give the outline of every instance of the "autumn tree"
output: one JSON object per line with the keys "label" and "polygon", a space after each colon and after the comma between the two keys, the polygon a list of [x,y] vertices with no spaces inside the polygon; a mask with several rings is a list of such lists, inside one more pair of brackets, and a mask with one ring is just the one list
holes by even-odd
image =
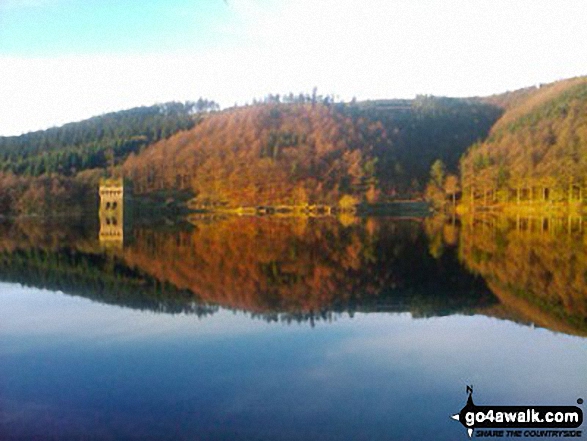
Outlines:
{"label": "autumn tree", "polygon": [[457,176],[453,174],[446,175],[444,182],[444,191],[447,196],[451,197],[452,200],[453,210],[456,206],[456,194],[460,191],[459,180]]}
{"label": "autumn tree", "polygon": [[496,124],[487,139],[472,146],[461,161],[461,180],[463,188],[471,189],[470,194],[483,204],[499,203],[532,204],[539,202],[582,202],[584,177],[587,172],[587,76],[554,83],[537,88],[505,94],[491,99],[502,101],[508,110]]}

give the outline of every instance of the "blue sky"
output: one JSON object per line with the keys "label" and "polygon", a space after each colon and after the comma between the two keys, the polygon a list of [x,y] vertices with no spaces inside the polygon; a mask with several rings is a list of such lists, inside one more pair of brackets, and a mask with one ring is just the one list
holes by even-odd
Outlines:
{"label": "blue sky", "polygon": [[161,53],[180,50],[196,50],[212,47],[222,42],[223,36],[218,31],[223,25],[231,21],[231,12],[224,0],[176,0],[172,1],[102,0],[7,0],[0,7],[0,52],[4,55],[27,56],[47,56],[97,54],[107,54]]}
{"label": "blue sky", "polygon": [[187,100],[205,96],[228,106],[272,93],[311,91],[315,85],[321,93],[338,95],[343,100],[406,97],[422,94],[457,96],[487,95],[587,73],[585,10],[584,0],[547,1],[543,0],[369,0],[77,0],[0,0],[0,135],[15,134],[81,119],[105,112],[171,100]]}

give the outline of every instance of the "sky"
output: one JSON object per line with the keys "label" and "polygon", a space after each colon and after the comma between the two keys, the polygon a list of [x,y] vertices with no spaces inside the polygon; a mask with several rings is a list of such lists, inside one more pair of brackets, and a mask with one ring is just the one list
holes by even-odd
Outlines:
{"label": "sky", "polygon": [[584,0],[368,0],[0,0],[0,135],[13,135],[75,121],[111,111],[160,102],[194,100],[203,97],[215,100],[225,107],[250,102],[271,93],[310,92],[317,86],[319,94],[332,94],[341,99],[411,98],[420,93],[441,96],[474,96],[487,95],[587,74],[587,31]]}

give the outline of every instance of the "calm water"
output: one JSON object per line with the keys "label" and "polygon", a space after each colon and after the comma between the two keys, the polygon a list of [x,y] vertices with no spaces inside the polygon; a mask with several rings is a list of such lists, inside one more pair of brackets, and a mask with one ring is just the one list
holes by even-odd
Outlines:
{"label": "calm water", "polygon": [[574,405],[579,397],[587,398],[587,249],[581,220],[483,219],[461,223],[447,219],[244,219],[193,219],[189,222],[127,225],[120,236],[102,228],[93,220],[72,222],[23,220],[0,225],[0,439],[199,439],[466,440],[465,428],[448,417],[466,404],[465,384],[473,384],[477,404],[547,404]]}

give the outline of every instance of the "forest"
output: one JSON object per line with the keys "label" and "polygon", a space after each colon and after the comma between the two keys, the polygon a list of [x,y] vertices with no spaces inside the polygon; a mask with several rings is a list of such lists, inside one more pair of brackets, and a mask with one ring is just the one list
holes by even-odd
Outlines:
{"label": "forest", "polygon": [[206,113],[218,110],[218,103],[201,98],[194,102],[172,102],[114,112],[58,127],[11,137],[0,137],[0,214],[45,214],[83,211],[89,204],[95,205],[97,200],[96,189],[100,177],[107,175],[115,167],[126,159],[131,152],[140,152],[148,145],[166,138],[179,131],[191,129]]}
{"label": "forest", "polygon": [[224,109],[208,98],[186,103],[173,102],[110,113],[60,127],[0,139],[0,213],[5,214],[48,214],[65,210],[81,211],[86,207],[96,205],[96,185],[103,176],[123,177],[137,199],[157,196],[165,201],[180,196],[193,210],[247,207],[353,207],[407,200],[430,200],[437,209],[450,207],[550,205],[560,202],[579,207],[583,200],[587,160],[587,77],[581,77],[478,99],[419,96],[413,99],[337,102],[332,97],[313,94],[270,95],[251,104]]}
{"label": "forest", "polygon": [[136,195],[181,191],[191,194],[197,207],[327,204],[333,206],[422,198],[431,162],[441,157],[448,169],[456,173],[460,156],[470,144],[485,137],[494,122],[501,114],[501,107],[475,99],[460,99],[420,96],[412,100],[388,100],[336,103],[332,97],[317,95],[315,90],[312,95],[271,95],[250,105],[220,110],[216,102],[205,99],[183,103],[168,103],[107,114],[79,122],[15,137],[0,137],[0,206],[4,214],[49,214],[69,207],[78,211],[95,202],[94,189],[101,177],[114,174],[124,176]]}
{"label": "forest", "polygon": [[20,136],[0,137],[0,171],[11,172],[18,175],[35,176],[46,174],[57,174],[65,176],[73,176],[84,170],[102,168],[122,160],[132,152],[139,152],[147,145],[170,136],[181,130],[187,130],[193,127],[197,121],[196,115],[218,109],[216,102],[200,98],[197,102],[173,102],[109,113],[79,122],[71,123],[41,131],[27,133]]}
{"label": "forest", "polygon": [[[580,206],[584,198],[585,177],[587,173],[587,77],[580,77],[525,90],[500,98],[507,110],[493,127],[486,140],[473,144],[461,161],[461,176],[465,205],[492,206],[553,206],[562,203]],[[500,100],[494,96],[493,101]]]}
{"label": "forest", "polygon": [[492,124],[501,114],[501,108],[473,99],[456,99],[422,96],[412,100],[394,100],[367,102],[336,103],[321,97],[282,103],[279,98],[210,115],[193,128],[151,145],[139,154],[131,153],[122,168],[123,175],[133,183],[135,193],[142,194],[173,189],[193,192],[198,207],[218,207],[271,205],[302,206],[309,204],[338,205],[383,202],[422,197],[431,164],[437,158],[443,158],[448,168],[456,172],[459,158],[470,144],[485,137]]}

